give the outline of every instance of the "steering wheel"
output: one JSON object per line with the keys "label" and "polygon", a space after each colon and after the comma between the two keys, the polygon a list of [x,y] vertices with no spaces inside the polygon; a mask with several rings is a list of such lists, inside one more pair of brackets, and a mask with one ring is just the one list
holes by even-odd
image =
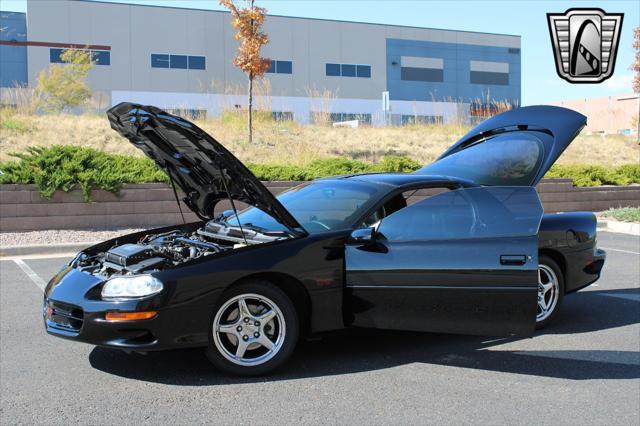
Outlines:
{"label": "steering wheel", "polygon": [[331,230],[331,228],[327,225],[318,220],[312,220],[308,223],[313,223],[318,225],[322,227],[327,230]]}

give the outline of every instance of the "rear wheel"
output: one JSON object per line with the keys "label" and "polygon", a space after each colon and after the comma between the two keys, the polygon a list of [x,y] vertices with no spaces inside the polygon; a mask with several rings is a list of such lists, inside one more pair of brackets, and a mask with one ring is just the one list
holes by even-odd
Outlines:
{"label": "rear wheel", "polygon": [[542,254],[539,258],[538,275],[538,298],[536,324],[537,329],[543,328],[551,322],[559,310],[564,294],[564,281],[562,273],[556,262],[551,258]]}
{"label": "rear wheel", "polygon": [[210,343],[206,353],[211,362],[219,369],[229,374],[248,376],[265,374],[275,369],[287,360],[294,350],[298,340],[299,328],[297,313],[291,301],[284,292],[270,282],[264,281],[253,281],[233,287],[223,295],[214,312],[210,333]]}

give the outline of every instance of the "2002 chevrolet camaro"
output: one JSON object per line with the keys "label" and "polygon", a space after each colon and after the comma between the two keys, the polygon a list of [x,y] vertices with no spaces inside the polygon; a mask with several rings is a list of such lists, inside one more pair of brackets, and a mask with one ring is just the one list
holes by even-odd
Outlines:
{"label": "2002 chevrolet camaro", "polygon": [[[284,363],[293,351],[301,334],[356,327],[488,335],[529,335],[555,317],[564,296],[598,280],[606,255],[596,247],[596,216],[587,212],[545,215],[534,187],[587,122],[585,117],[573,111],[557,107],[539,106],[514,109],[484,121],[453,145],[435,162],[412,174],[362,174],[321,179],[300,185],[275,198],[245,166],[209,135],[190,122],[151,106],[122,103],[107,111],[112,128],[156,162],[185,194],[184,202],[202,221],[141,232],[103,242],[81,252],[48,283],[44,296],[43,321],[49,334],[96,345],[138,351],[204,346],[211,362],[225,372],[243,375],[265,374]],[[222,199],[237,200],[250,206],[242,211],[214,216],[214,206]]]}

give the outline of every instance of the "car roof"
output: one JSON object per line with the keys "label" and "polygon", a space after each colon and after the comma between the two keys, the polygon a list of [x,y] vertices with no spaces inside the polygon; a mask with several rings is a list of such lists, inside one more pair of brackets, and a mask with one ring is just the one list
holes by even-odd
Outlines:
{"label": "car roof", "polygon": [[330,179],[357,181],[361,181],[374,184],[392,186],[396,187],[409,186],[416,184],[432,184],[436,185],[441,184],[459,184],[465,187],[478,185],[472,182],[448,176],[438,175],[430,175],[407,173],[365,173],[340,176],[329,178]]}

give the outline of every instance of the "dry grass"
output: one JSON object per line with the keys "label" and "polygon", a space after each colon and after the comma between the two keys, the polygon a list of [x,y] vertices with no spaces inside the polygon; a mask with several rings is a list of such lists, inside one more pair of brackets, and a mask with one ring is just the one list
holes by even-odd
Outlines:
{"label": "dry grass", "polygon": [[[301,125],[291,122],[273,122],[268,114],[257,118],[255,128],[254,143],[250,146],[246,141],[246,122],[243,115],[231,112],[217,118],[195,121],[199,126],[219,140],[242,161],[260,163],[285,163],[303,165],[319,158],[341,156],[373,162],[386,155],[407,155],[422,163],[430,162],[467,131],[468,127],[456,125],[422,125],[379,128],[375,127],[345,128],[335,128],[319,125]],[[62,144],[88,146],[115,153],[141,155],[139,151],[111,130],[104,115],[36,115],[4,109],[0,111],[0,161],[10,159],[9,153],[23,151],[27,146]],[[562,164],[595,164],[609,166],[638,162],[640,158],[640,148],[631,137],[617,136],[579,136],[558,161]]]}

